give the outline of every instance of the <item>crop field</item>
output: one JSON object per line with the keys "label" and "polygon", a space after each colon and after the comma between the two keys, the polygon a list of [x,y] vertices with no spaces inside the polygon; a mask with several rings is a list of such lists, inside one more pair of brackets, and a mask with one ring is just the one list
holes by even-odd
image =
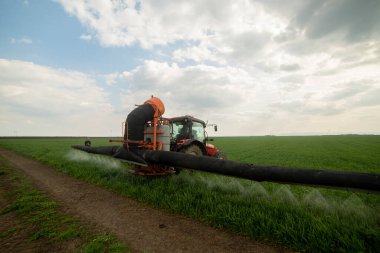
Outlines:
{"label": "crop field", "polygon": [[[353,190],[258,182],[199,172],[183,172],[177,176],[154,178],[140,177],[127,173],[128,165],[116,159],[98,155],[92,155],[69,148],[74,144],[83,144],[84,138],[2,138],[0,142],[0,146],[40,161],[70,175],[112,190],[121,194],[172,212],[183,214],[187,216],[224,229],[249,236],[254,239],[265,240],[300,251],[317,252],[380,252],[380,194]],[[300,168],[310,168],[380,173],[380,136],[354,136],[278,137],[274,136],[256,137],[218,137],[213,143],[225,152],[230,160],[263,165],[275,165]],[[92,138],[92,146],[109,145],[108,138]]]}

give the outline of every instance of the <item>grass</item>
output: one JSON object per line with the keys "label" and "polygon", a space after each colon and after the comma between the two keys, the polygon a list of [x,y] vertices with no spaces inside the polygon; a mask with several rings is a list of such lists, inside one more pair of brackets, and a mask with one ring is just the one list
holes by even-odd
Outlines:
{"label": "grass", "polygon": [[[321,188],[270,183],[262,183],[199,172],[164,178],[144,178],[128,174],[126,165],[111,158],[84,153],[70,149],[70,145],[82,143],[84,139],[66,138],[41,138],[39,139],[0,139],[0,145],[41,161],[63,172],[89,182],[100,185],[124,195],[176,213],[180,213],[207,223],[249,236],[255,239],[265,239],[277,244],[285,245],[295,250],[314,252],[380,252],[380,198],[378,194],[338,189]],[[307,137],[269,137],[236,137],[216,138],[214,144],[226,152],[229,159],[264,165],[277,165],[295,167],[317,168],[380,173],[380,136],[329,136]],[[109,145],[106,138],[93,138],[93,145]]]}
{"label": "grass", "polygon": [[265,165],[277,165],[295,167],[310,167],[315,168],[380,173],[380,136],[345,136],[340,136],[276,136],[254,137],[232,137],[218,138],[217,143],[228,155],[230,159],[250,163]]}
{"label": "grass", "polygon": [[[59,211],[59,206],[56,202],[52,201],[44,194],[34,189],[31,185],[25,178],[18,175],[9,167],[4,158],[0,157],[0,176],[7,176],[11,181],[12,189],[6,194],[11,203],[8,207],[0,211],[0,216],[14,211],[23,225],[23,229],[28,226],[32,226],[34,231],[31,236],[30,240],[46,239],[53,243],[66,243],[71,241],[75,243],[79,241],[81,245],[78,245],[78,251],[83,252],[127,252],[128,248],[124,244],[120,244],[113,236],[106,234],[94,233],[90,228],[80,224],[76,219],[64,214]],[[1,238],[17,232],[17,228],[10,228],[0,235]]]}

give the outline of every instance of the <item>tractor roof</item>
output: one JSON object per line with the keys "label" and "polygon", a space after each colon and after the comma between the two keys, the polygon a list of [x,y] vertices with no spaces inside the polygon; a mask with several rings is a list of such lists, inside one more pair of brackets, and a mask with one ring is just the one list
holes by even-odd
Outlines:
{"label": "tractor roof", "polygon": [[171,123],[172,122],[187,121],[185,120],[197,122],[203,124],[205,127],[206,123],[202,120],[198,119],[189,115],[184,115],[186,116],[182,116],[170,118],[168,119]]}

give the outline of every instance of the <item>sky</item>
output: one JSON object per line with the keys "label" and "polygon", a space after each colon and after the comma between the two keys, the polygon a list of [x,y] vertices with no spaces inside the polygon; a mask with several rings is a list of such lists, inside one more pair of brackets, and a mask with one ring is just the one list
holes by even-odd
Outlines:
{"label": "sky", "polygon": [[219,126],[216,134],[211,126],[207,132],[212,136],[297,135],[314,134],[380,134],[380,0],[374,0],[197,0],[191,1],[181,0],[0,0],[0,136],[121,136],[121,124],[137,104],[141,104],[153,95],[160,98],[166,106],[165,117],[190,115]]}

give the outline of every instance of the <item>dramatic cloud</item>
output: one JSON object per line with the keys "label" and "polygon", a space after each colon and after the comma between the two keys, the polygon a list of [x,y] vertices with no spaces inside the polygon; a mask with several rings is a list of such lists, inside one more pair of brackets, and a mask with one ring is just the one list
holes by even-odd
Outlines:
{"label": "dramatic cloud", "polygon": [[[144,47],[149,48],[155,45],[165,45],[179,41],[188,41],[192,42],[209,40],[216,48],[220,38],[230,41],[231,46],[252,42],[260,44],[256,39],[260,38],[260,34],[273,33],[279,33],[285,28],[279,19],[265,12],[261,6],[252,1],[239,0],[235,1],[229,0],[223,1],[175,1],[74,1],[59,0],[67,12],[75,16],[87,27],[97,33],[102,44],[106,46],[129,46],[136,42]],[[218,39],[214,40],[215,35]]]}
{"label": "dramatic cloud", "polygon": [[[362,79],[362,67],[343,70],[333,75],[324,76],[314,75],[312,71],[308,76],[287,75],[285,70],[284,78],[276,79],[270,75],[261,75],[257,77],[243,69],[228,67],[212,67],[204,65],[197,65],[185,67],[180,67],[176,64],[171,65],[161,62],[145,61],[144,64],[130,71],[118,74],[116,85],[124,88],[123,95],[123,100],[138,103],[146,98],[147,94],[153,94],[162,98],[167,106],[167,116],[175,116],[186,114],[197,116],[220,124],[224,134],[252,133],[259,134],[295,132],[291,129],[298,129],[303,132],[337,132],[336,123],[344,131],[352,131],[356,129],[363,131],[375,131],[380,123],[369,125],[353,118],[374,115],[379,108],[379,89],[380,77],[376,74],[379,68],[374,67],[373,72],[367,71],[371,68],[366,68],[367,79]],[[352,122],[344,127],[343,122]],[[380,115],[374,117],[380,120]],[[124,111],[128,110],[127,106]]]}
{"label": "dramatic cloud", "polygon": [[[83,27],[80,40],[92,40],[94,48],[97,42],[106,50],[138,49],[139,55],[132,59],[134,64],[122,71],[118,68],[107,73],[95,70],[89,74],[66,70],[55,69],[27,62],[2,60],[0,69],[1,121],[6,123],[15,118],[19,124],[38,122],[54,129],[52,124],[45,119],[52,116],[59,126],[67,122],[77,127],[84,114],[93,120],[83,123],[95,134],[108,132],[112,125],[117,125],[136,104],[140,104],[152,95],[162,98],[167,106],[166,116],[189,114],[220,124],[221,135],[245,135],[305,132],[380,132],[380,63],[380,0],[330,0],[314,1],[250,0],[193,1],[147,0],[143,1],[125,0],[100,1],[94,0],[57,0],[66,12],[80,22]],[[85,133],[85,127],[78,128],[78,133]],[[100,126],[96,128],[91,127],[92,122]],[[27,43],[17,39],[13,43]]]}
{"label": "dramatic cloud", "polygon": [[[286,5],[277,0],[267,1],[226,0],[222,1],[159,1],[154,0],[140,1],[60,1],[66,11],[78,18],[80,22],[95,34],[97,39],[105,46],[130,46],[135,44],[152,49],[165,46],[171,57],[171,61],[190,64],[215,64],[243,68],[249,72],[262,70],[268,72],[279,70],[287,72],[313,68],[322,71],[332,71],[331,63],[338,67],[345,64],[363,64],[363,60],[376,62],[380,61],[380,46],[377,42],[380,38],[380,2],[375,0],[357,1],[353,0],[315,1],[288,1]],[[324,62],[330,65],[320,67]]]}
{"label": "dramatic cloud", "polygon": [[199,65],[180,68],[177,64],[170,64],[152,61],[145,61],[143,65],[132,70],[123,73],[124,85],[130,93],[147,94],[162,94],[163,98],[167,98],[168,103],[173,106],[177,110],[169,109],[173,113],[207,114],[207,112],[214,111],[220,108],[236,108],[247,100],[247,96],[255,86],[253,79],[250,75],[243,70],[230,67],[215,67],[203,65]]}
{"label": "dramatic cloud", "polygon": [[380,9],[380,2],[376,0],[366,0],[362,1],[350,0],[344,0],[328,1],[310,1],[306,3],[296,16],[295,21],[298,27],[303,28],[309,38],[316,39],[328,36],[337,36],[349,41],[357,41],[371,39],[378,39],[380,36],[380,25],[379,21]]}

